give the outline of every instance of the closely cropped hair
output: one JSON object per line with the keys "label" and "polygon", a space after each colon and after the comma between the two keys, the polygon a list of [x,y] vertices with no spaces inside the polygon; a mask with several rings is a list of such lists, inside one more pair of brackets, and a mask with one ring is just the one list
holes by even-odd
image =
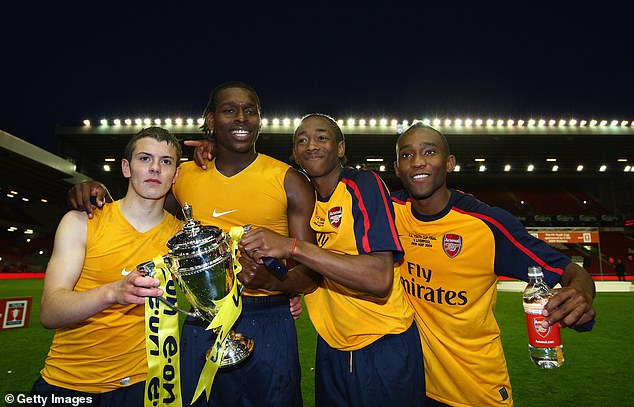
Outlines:
{"label": "closely cropped hair", "polygon": [[[345,137],[341,129],[335,119],[328,115],[320,113],[312,113],[304,116],[301,119],[302,122],[307,119],[314,117],[319,118],[326,120],[329,124],[332,130],[335,135],[335,139],[338,144],[341,141],[345,141]],[[340,160],[341,165],[345,165],[347,161],[347,157],[344,155]],[[297,130],[296,128],[295,134]]]}
{"label": "closely cropped hair", "polygon": [[[260,102],[258,95],[254,88],[245,83],[238,81],[229,81],[231,82],[226,82],[219,85],[214,89],[212,91],[207,105],[203,113],[203,121],[209,112],[214,112],[217,107],[218,99],[218,94],[222,91],[226,89],[233,88],[240,88],[248,91],[252,93],[256,101],[257,107],[259,111],[261,109]],[[203,132],[208,138],[212,137],[212,130],[207,125],[205,120],[200,128]]]}
{"label": "closely cropped hair", "polygon": [[160,142],[167,142],[168,145],[173,145],[176,150],[176,165],[180,165],[180,160],[182,153],[182,149],[179,140],[172,134],[168,131],[160,127],[154,127],[144,128],[131,138],[125,148],[124,157],[129,162],[131,162],[135,147],[138,140],[144,138],[151,138]]}
{"label": "closely cropped hair", "polygon": [[445,135],[440,131],[434,127],[430,125],[425,124],[421,121],[417,121],[407,128],[401,135],[402,136],[413,130],[417,129],[421,129],[433,131],[439,135],[442,141],[444,147],[447,153],[447,155],[451,154],[449,145]]}
{"label": "closely cropped hair", "polygon": [[328,115],[319,113],[312,113],[306,115],[301,118],[301,121],[313,117],[323,118],[330,123],[331,128],[335,134],[337,142],[345,141],[344,135],[341,129],[335,119]]}

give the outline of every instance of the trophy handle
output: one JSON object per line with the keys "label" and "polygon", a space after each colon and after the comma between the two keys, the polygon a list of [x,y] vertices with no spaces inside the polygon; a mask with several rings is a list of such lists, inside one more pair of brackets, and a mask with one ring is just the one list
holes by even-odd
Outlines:
{"label": "trophy handle", "polygon": [[[193,312],[186,311],[180,308],[175,306],[171,303],[161,296],[157,297],[152,297],[157,299],[167,306],[171,309],[185,315],[197,318],[201,318],[201,315],[197,309]],[[152,261],[148,261],[137,266],[137,269],[141,270],[146,276],[151,277],[155,277],[156,273],[155,268],[155,263]],[[171,259],[165,255],[163,258],[167,265],[171,266]]]}

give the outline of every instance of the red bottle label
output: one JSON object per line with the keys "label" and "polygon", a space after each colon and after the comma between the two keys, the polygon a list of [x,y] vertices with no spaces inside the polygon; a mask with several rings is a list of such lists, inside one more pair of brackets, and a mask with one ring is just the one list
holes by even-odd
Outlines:
{"label": "red bottle label", "polygon": [[527,325],[529,340],[530,345],[538,347],[553,347],[561,345],[560,329],[558,324],[544,328],[540,323],[546,318],[539,314],[533,314],[525,313]]}

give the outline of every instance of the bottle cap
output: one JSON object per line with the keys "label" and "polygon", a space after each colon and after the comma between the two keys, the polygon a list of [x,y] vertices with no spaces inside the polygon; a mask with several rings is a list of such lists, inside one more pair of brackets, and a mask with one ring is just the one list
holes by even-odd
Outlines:
{"label": "bottle cap", "polygon": [[530,266],[532,267],[528,267],[528,277],[531,278],[543,277],[543,273],[541,267],[537,266]]}

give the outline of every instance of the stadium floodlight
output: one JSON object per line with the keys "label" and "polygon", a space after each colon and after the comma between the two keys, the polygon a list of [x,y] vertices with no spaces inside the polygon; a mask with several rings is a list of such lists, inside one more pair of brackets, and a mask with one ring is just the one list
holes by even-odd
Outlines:
{"label": "stadium floodlight", "polygon": [[504,168],[505,173],[506,172],[509,172],[511,170],[511,166],[510,164],[506,164]]}
{"label": "stadium floodlight", "polygon": [[486,170],[486,166],[484,165],[480,165],[479,168],[479,172],[485,172]]}
{"label": "stadium floodlight", "polygon": [[599,169],[600,172],[605,172],[607,170],[607,166],[605,165],[601,165]]}
{"label": "stadium floodlight", "polygon": [[132,124],[132,120],[128,118],[126,119],[125,119],[124,123],[128,126],[130,126]]}
{"label": "stadium floodlight", "polygon": [[90,120],[87,119],[83,120],[84,127],[85,126],[90,126],[91,124]]}
{"label": "stadium floodlight", "polygon": [[579,172],[583,171],[584,166],[581,164],[579,164],[576,169],[577,172]]}
{"label": "stadium floodlight", "polygon": [[534,171],[534,167],[535,168],[533,164],[529,164],[527,167],[527,172],[531,172]]}
{"label": "stadium floodlight", "polygon": [[557,172],[559,170],[559,166],[557,165],[553,165],[552,168],[552,172]]}
{"label": "stadium floodlight", "polygon": [[102,126],[106,126],[108,125],[108,121],[106,119],[102,119],[101,118],[100,123]]}
{"label": "stadium floodlight", "polygon": [[461,167],[458,163],[454,168],[454,172],[460,172],[461,168]]}

